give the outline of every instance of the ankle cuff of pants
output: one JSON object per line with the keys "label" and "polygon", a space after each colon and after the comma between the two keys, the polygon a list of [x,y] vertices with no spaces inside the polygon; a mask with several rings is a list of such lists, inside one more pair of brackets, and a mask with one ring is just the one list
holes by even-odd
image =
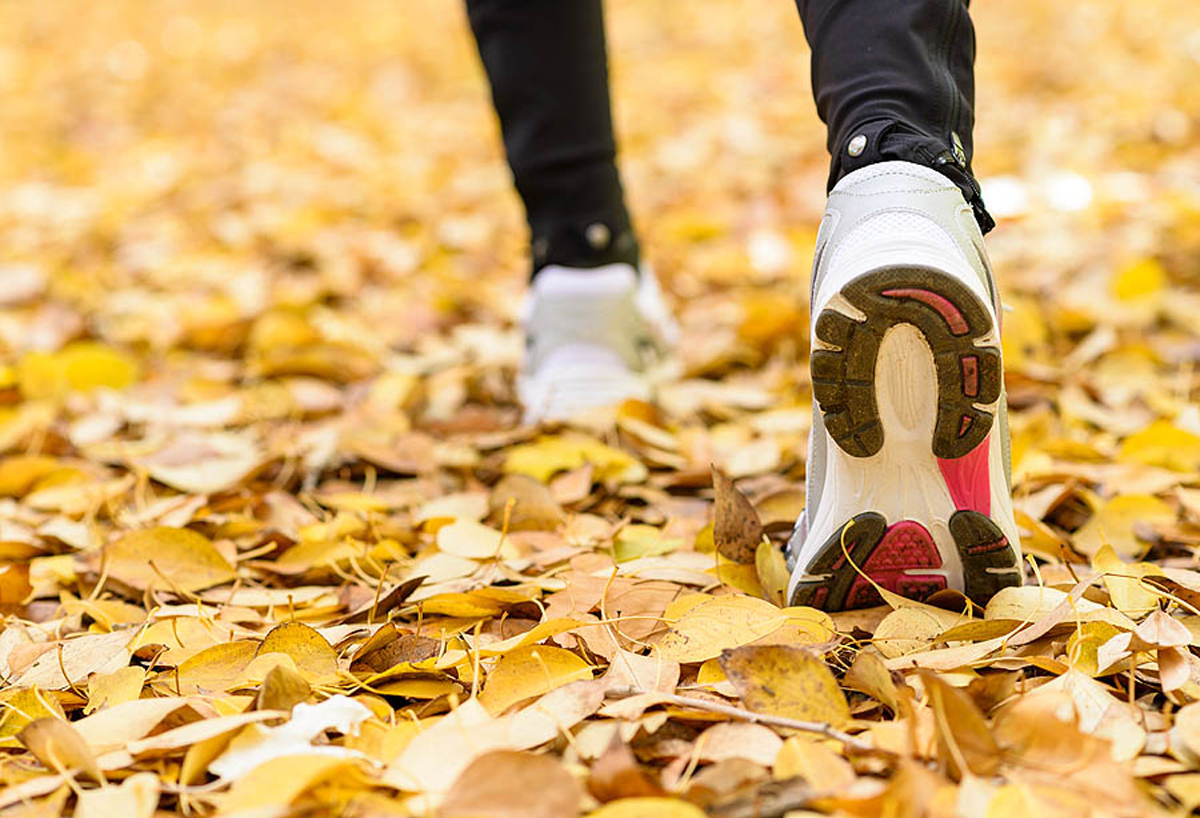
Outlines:
{"label": "ankle cuff of pants", "polygon": [[828,189],[832,189],[840,179],[854,171],[875,163],[898,160],[911,162],[929,167],[945,175],[959,188],[965,199],[971,206],[982,233],[988,233],[996,224],[983,203],[980,188],[970,169],[970,160],[956,134],[952,134],[949,141],[930,136],[898,120],[875,120],[848,130],[847,135],[839,141],[833,154]]}
{"label": "ankle cuff of pants", "polygon": [[533,230],[531,237],[532,274],[549,265],[585,268],[597,267],[614,263],[627,263],[636,268],[640,262],[638,241],[626,219],[599,219],[585,222],[559,224]]}

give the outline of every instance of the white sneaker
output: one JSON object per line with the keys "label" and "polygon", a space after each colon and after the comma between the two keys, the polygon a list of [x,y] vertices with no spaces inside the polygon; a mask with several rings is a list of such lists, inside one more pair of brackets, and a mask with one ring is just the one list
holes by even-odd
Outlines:
{"label": "white sneaker", "polygon": [[1002,587],[1022,583],[1018,533],[1013,519],[1008,470],[1009,448],[999,332],[999,300],[981,235],[970,208],[955,185],[933,169],[906,162],[884,162],[850,173],[835,186],[819,231],[813,272],[811,369],[814,399],[806,507],[789,544],[789,560],[794,566],[788,591],[789,604],[837,610],[881,604],[874,583],[902,596],[921,599],[945,588],[957,589],[981,605]]}
{"label": "white sneaker", "polygon": [[596,408],[614,405],[630,398],[648,400],[653,396],[650,372],[674,342],[678,332],[664,304],[657,281],[648,267],[639,271],[627,264],[619,263],[583,270],[550,265],[538,272],[531,285],[525,313],[526,356],[517,385],[527,422],[564,420]]}

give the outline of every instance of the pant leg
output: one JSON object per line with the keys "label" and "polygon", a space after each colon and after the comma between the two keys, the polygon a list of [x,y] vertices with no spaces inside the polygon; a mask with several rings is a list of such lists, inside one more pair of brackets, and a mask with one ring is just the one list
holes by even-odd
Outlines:
{"label": "pant leg", "polygon": [[531,234],[531,252],[534,272],[549,264],[589,267],[621,261],[637,265],[638,251],[615,162],[615,146],[610,105],[605,34],[601,0],[466,0],[468,16],[491,87],[508,161],[525,208]]}
{"label": "pant leg", "polygon": [[904,160],[936,168],[955,182],[973,208],[984,233],[995,225],[984,207],[972,170],[975,36],[967,7],[969,0],[796,0],[812,53],[812,83],[819,115],[828,127],[828,146],[832,160],[829,187],[854,170],[879,161]]}

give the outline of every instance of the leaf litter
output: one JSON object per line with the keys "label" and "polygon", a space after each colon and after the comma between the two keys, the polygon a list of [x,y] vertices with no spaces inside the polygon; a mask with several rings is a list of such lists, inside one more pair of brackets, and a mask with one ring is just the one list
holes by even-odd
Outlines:
{"label": "leaf litter", "polygon": [[803,503],[808,407],[806,271],[823,205],[824,139],[812,116],[801,31],[788,4],[706,3],[703,14],[625,0],[608,4],[624,171],[648,252],[675,296],[684,340],[655,406],[633,402],[562,427],[525,428],[514,399],[523,234],[460,7],[437,0],[294,4],[304,26],[283,25],[273,4],[77,4],[48,0],[4,9],[0,179],[0,814],[30,816],[281,815],[656,818],[835,815],[1128,816],[1182,814],[1200,808],[1200,321],[1200,196],[1192,180],[1200,136],[1195,74],[1200,7],[1175,0],[1094,3],[1083,26],[1074,8],[1023,1],[976,9],[981,97],[977,167],[1000,226],[988,241],[1004,290],[1014,494],[1031,580],[974,609],[956,595],[833,615],[786,605],[782,546]]}

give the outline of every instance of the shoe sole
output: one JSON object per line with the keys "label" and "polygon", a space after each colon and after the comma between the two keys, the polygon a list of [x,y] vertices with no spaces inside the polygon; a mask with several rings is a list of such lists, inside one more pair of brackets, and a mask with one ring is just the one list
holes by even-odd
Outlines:
{"label": "shoe sole", "polygon": [[[831,442],[830,455],[848,485],[871,488],[839,498],[834,514],[835,530],[810,532],[824,539],[793,588],[789,603],[833,610],[873,606],[884,602],[872,582],[904,597],[921,599],[958,584],[951,580],[961,570],[961,591],[981,605],[1002,587],[1021,583],[1019,556],[996,519],[1012,518],[1010,502],[993,502],[992,489],[996,463],[991,448],[997,403],[1002,394],[1002,365],[990,310],[964,282],[937,269],[904,267],[875,271],[851,280],[825,305],[813,330],[820,346],[810,356],[813,392]],[[891,421],[894,431],[926,430],[919,446],[911,439],[888,441],[883,418],[911,417],[933,411],[933,421]],[[854,508],[853,504],[890,495],[904,495],[904,501],[891,501],[892,524],[880,508]],[[931,355],[933,382],[914,373],[929,371],[906,361]],[[903,375],[881,371],[880,352],[890,342],[887,366],[899,362]],[[936,402],[919,393],[925,383],[936,392]],[[892,475],[886,464],[900,465],[903,475]],[[913,327],[889,341],[889,333],[903,327]]]}

